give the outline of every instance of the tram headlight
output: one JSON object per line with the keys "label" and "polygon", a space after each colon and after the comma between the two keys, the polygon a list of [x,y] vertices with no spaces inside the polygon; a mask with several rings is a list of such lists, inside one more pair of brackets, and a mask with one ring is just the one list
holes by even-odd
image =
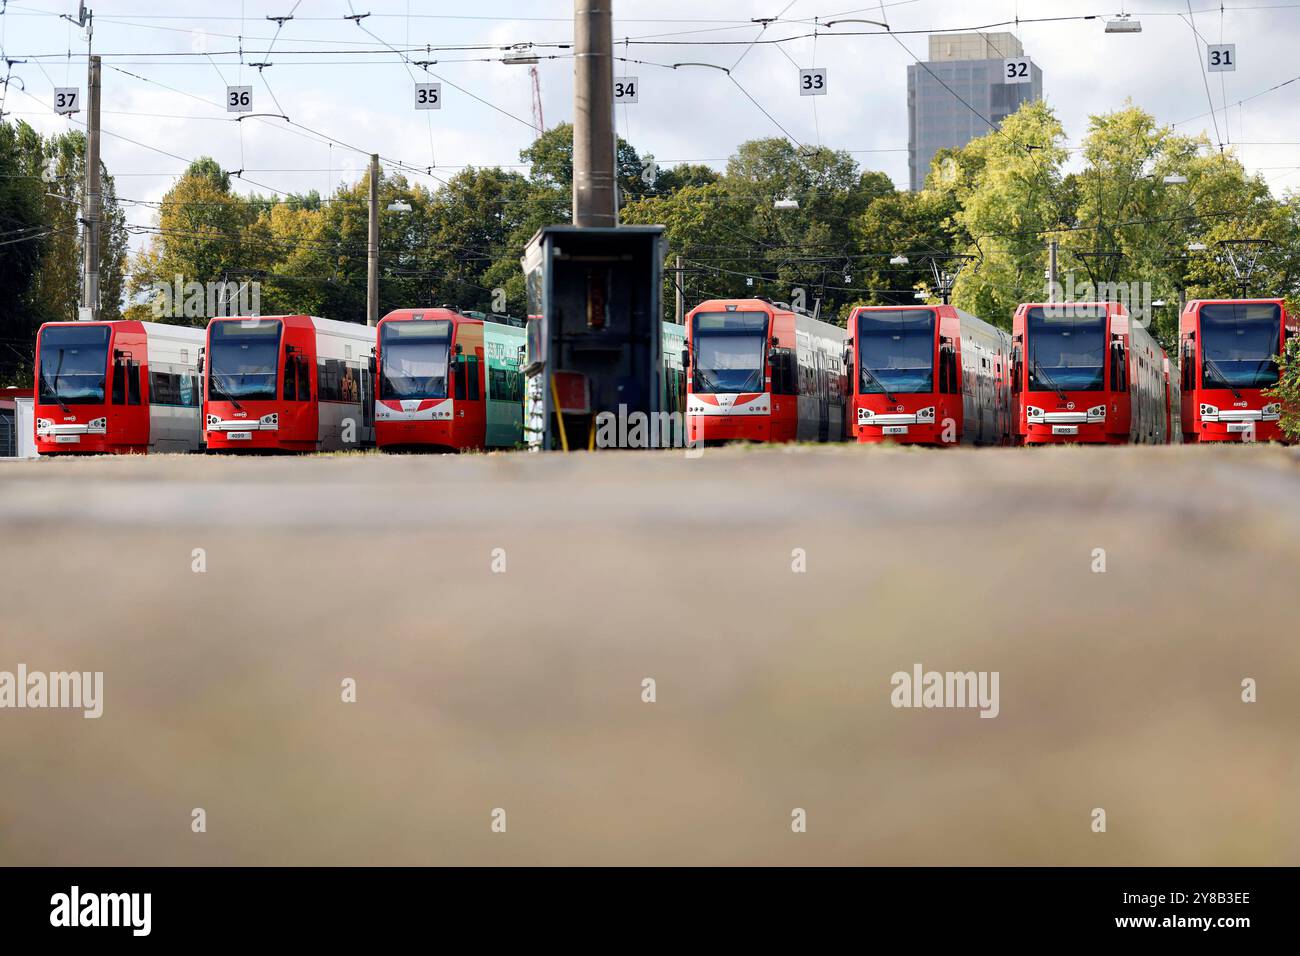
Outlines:
{"label": "tram headlight", "polygon": [[936,406],[929,406],[916,412],[916,419],[918,423],[934,423],[936,414]]}
{"label": "tram headlight", "polygon": [[206,416],[206,426],[210,429],[214,428],[220,424],[220,418],[216,415],[210,414]]}
{"label": "tram headlight", "polygon": [[1263,407],[1262,416],[1264,420],[1278,420],[1280,417],[1281,407],[1280,403],[1272,403]]}
{"label": "tram headlight", "polygon": [[278,428],[278,413],[271,413],[261,417],[259,421],[260,425],[267,428]]}
{"label": "tram headlight", "polygon": [[1218,407],[1203,403],[1199,407],[1201,418],[1205,421],[1217,421],[1219,413]]}
{"label": "tram headlight", "polygon": [[36,430],[38,434],[49,432],[54,426],[53,420],[44,418],[36,418]]}
{"label": "tram headlight", "polygon": [[1035,406],[1027,406],[1026,413],[1028,419],[1042,421],[1045,415],[1045,410]]}
{"label": "tram headlight", "polygon": [[1088,422],[1106,421],[1106,405],[1102,404],[1088,409],[1086,415]]}
{"label": "tram headlight", "polygon": [[106,433],[107,429],[107,416],[88,421],[88,431],[95,432]]}
{"label": "tram headlight", "polygon": [[857,416],[859,424],[866,424],[870,422],[874,414],[870,409],[859,407],[858,409]]}

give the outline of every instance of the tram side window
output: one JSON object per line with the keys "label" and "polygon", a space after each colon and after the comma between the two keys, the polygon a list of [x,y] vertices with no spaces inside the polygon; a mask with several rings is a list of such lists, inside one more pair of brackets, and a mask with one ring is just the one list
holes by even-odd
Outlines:
{"label": "tram side window", "polygon": [[1128,390],[1126,353],[1122,339],[1114,338],[1111,345],[1111,386],[1113,391],[1124,391]]}
{"label": "tram side window", "polygon": [[1195,365],[1193,340],[1190,336],[1184,340],[1181,357],[1182,377],[1182,388],[1186,391],[1194,390],[1194,375]]}
{"label": "tram side window", "polygon": [[141,405],[141,378],[140,363],[125,357],[114,362],[114,370],[112,392],[112,404],[119,405]]}
{"label": "tram side window", "polygon": [[481,398],[479,379],[479,361],[476,355],[465,356],[465,374],[467,378],[467,399],[473,401],[477,401]]}
{"label": "tram side window", "polygon": [[944,335],[940,340],[940,350],[939,354],[940,362],[940,394],[960,394],[959,376],[957,366],[957,354],[951,338]]}
{"label": "tram side window", "polygon": [[345,364],[342,360],[328,359],[318,364],[318,398],[322,401],[344,401],[344,386]]}
{"label": "tram side window", "polygon": [[774,347],[770,354],[771,377],[772,381],[771,390],[773,394],[782,395],[797,395],[795,355],[794,351],[788,348]]}
{"label": "tram side window", "polygon": [[197,407],[195,398],[196,393],[192,374],[150,371],[150,395],[149,399],[151,404],[185,407]]}
{"label": "tram side window", "polygon": [[490,399],[494,401],[523,402],[522,374],[512,369],[489,368],[488,394]]}
{"label": "tram side window", "polygon": [[310,401],[310,380],[306,357],[299,354],[286,355],[283,379],[284,379],[283,396],[285,401]]}
{"label": "tram side window", "polygon": [[341,363],[340,395],[343,401],[351,403],[360,403],[360,367],[355,364],[349,364],[345,361]]}

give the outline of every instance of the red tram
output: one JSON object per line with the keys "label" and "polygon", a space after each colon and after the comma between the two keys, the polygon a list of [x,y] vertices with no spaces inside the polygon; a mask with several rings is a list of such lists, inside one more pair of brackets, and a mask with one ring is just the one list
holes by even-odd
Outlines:
{"label": "red tram", "polygon": [[356,448],[373,444],[373,402],[369,363],[376,331],[364,325],[299,315],[284,316],[212,319],[207,330],[204,418],[206,439],[209,451],[311,451]]}
{"label": "red tram", "polygon": [[197,451],[201,444],[199,358],[204,338],[202,329],[138,321],[48,322],[38,330],[36,345],[36,374],[34,410],[36,447],[39,454],[161,452]]}
{"label": "red tram", "polygon": [[519,361],[525,345],[525,329],[442,308],[396,310],[379,321],[375,358],[375,431],[377,447],[384,450],[514,448],[522,441],[523,378]]}
{"label": "red tram", "polygon": [[844,441],[847,380],[843,361],[845,330],[765,299],[706,300],[686,317],[687,348],[682,359],[687,371],[687,425],[689,441],[713,443],[737,440],[761,442],[816,441]]}
{"label": "red tram", "polygon": [[1004,331],[950,305],[858,307],[849,318],[850,341],[846,353],[852,384],[850,419],[852,432],[860,444],[890,440],[905,444],[944,446],[952,444],[1005,445],[1011,441],[1010,373],[1011,339]]}
{"label": "red tram", "polygon": [[1098,443],[1103,444],[1146,443],[1162,444],[1178,440],[1176,382],[1166,375],[1166,354],[1122,303],[1031,303],[1019,305],[1014,315],[1012,384],[1016,444]]}

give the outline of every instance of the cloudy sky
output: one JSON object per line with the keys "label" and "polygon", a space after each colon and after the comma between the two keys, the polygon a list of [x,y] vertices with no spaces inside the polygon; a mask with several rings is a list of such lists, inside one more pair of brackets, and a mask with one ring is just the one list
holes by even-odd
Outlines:
{"label": "cloudy sky", "polygon": [[[1237,0],[1226,5],[1190,0],[1195,29],[1206,42],[1235,42],[1239,64],[1236,72],[1203,75],[1205,51],[1189,23],[1187,0],[1142,0],[1125,6],[1144,28],[1139,35],[1106,35],[1101,19],[995,25],[1004,20],[1115,15],[1119,0],[888,0],[851,9],[844,0],[615,0],[616,55],[639,61],[616,65],[640,81],[639,103],[617,109],[618,132],[662,165],[687,160],[721,166],[739,141],[786,132],[797,141],[850,150],[863,167],[883,170],[904,188],[907,181],[906,65],[926,56],[929,29],[1013,30],[1044,73],[1045,96],[1061,118],[1073,144],[1083,135],[1089,114],[1116,108],[1129,98],[1180,130],[1235,145],[1246,165],[1263,173],[1278,194],[1300,186],[1300,81],[1266,92],[1300,73],[1294,52],[1300,39],[1300,0]],[[244,170],[240,191],[303,191],[357,179],[370,151],[420,170],[413,177],[431,186],[465,165],[512,165],[533,136],[529,69],[499,62],[502,48],[516,43],[563,44],[571,41],[572,0],[479,0],[474,4],[401,0],[232,0],[225,2],[94,1],[94,51],[104,56],[103,155],[123,198],[156,202],[191,159],[209,154],[228,170]],[[57,15],[76,11],[69,0],[9,0],[0,21],[4,57],[17,60],[3,108],[47,133],[76,125],[51,111],[54,86],[85,86],[85,32]],[[539,47],[544,122],[550,125],[572,118],[572,61],[563,48]],[[413,82],[436,80],[402,58],[426,61],[442,81],[443,109],[415,111]],[[252,85],[254,114],[285,114],[234,121],[223,108],[227,85]],[[827,67],[829,95],[799,97],[797,67]],[[887,21],[895,35],[833,36],[829,34],[880,29],[863,23],[824,26],[837,17]],[[152,223],[153,208],[128,207],[131,223]],[[668,68],[683,62],[719,64],[733,73],[698,67]],[[268,16],[295,15],[279,29]],[[756,38],[791,42],[748,45]],[[777,17],[764,29],[751,20]]]}

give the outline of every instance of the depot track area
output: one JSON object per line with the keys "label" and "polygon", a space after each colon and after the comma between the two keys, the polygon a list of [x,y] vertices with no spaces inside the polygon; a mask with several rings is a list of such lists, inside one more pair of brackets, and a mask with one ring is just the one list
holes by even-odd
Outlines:
{"label": "depot track area", "polygon": [[[1300,457],[1281,447],[1059,448],[932,452],[846,445],[710,449],[696,461],[680,452],[416,457],[363,454],[292,458],[128,457],[0,462],[0,667],[104,672],[103,717],[29,709],[5,714],[0,856],[25,864],[372,863],[790,863],[1283,864],[1296,840],[1294,743],[1300,724],[1300,660],[1286,603],[1300,566]],[[891,708],[890,674],[914,667],[1001,672],[1000,714]],[[1240,702],[1242,678],[1258,680],[1258,703]],[[1108,833],[1090,832],[1092,808],[1106,808]],[[807,810],[808,833],[791,833],[790,811]],[[191,833],[192,808],[206,809],[208,833]],[[356,680],[357,703],[340,702],[340,681]],[[508,832],[491,832],[493,809],[508,811]],[[656,703],[641,701],[645,677],[657,683]],[[1094,549],[1105,549],[1106,573],[1094,573]]]}

